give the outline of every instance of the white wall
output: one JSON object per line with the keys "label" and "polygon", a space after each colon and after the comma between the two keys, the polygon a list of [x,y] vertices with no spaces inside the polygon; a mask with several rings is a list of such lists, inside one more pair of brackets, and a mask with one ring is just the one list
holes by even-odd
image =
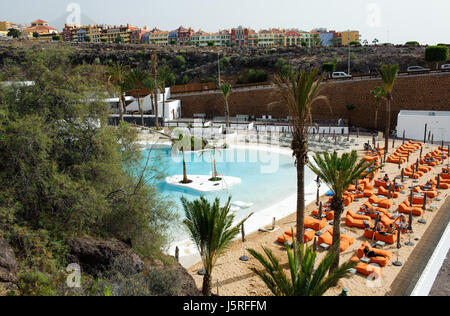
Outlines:
{"label": "white wall", "polygon": [[[401,111],[398,116],[397,133],[397,137],[402,137],[404,130],[405,132],[405,137],[408,138],[422,141],[424,140],[425,124],[427,124],[427,137],[430,130],[432,135],[434,135],[434,141],[450,141],[450,112],[444,111]],[[436,115],[430,115],[430,113],[434,113]]]}

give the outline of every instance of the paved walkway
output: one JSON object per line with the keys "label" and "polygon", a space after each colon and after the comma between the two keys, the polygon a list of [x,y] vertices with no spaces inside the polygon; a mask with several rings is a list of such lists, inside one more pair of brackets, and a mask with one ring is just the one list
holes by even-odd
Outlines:
{"label": "paved walkway", "polygon": [[[445,202],[423,236],[424,236],[418,243],[405,264],[401,272],[394,281],[390,292],[385,295],[389,296],[409,296],[413,291],[415,286],[426,266],[435,248],[432,245],[436,246],[439,242],[450,220],[450,196]],[[434,295],[449,295],[449,281],[448,269],[450,265],[448,260],[446,260],[443,266],[444,272],[441,270],[436,279],[434,287],[432,290],[433,293],[440,293]],[[445,277],[445,271],[447,271],[446,280],[442,279],[443,273]],[[416,225],[419,225],[416,221]],[[443,294],[446,290],[446,294]]]}
{"label": "paved walkway", "polygon": [[450,296],[450,251],[449,251],[445,260],[436,278],[436,280],[430,292],[429,296]]}

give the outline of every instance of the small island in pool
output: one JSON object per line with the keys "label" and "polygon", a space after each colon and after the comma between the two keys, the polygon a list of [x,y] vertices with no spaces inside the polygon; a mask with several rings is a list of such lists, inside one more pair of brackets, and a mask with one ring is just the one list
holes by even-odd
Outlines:
{"label": "small island in pool", "polygon": [[166,178],[166,183],[169,185],[186,188],[202,193],[216,192],[225,190],[229,190],[233,186],[242,182],[241,178],[234,177],[228,176],[220,176],[217,180],[211,181],[211,175],[193,175],[187,176],[192,182],[186,184],[182,183],[183,175],[174,175]]}

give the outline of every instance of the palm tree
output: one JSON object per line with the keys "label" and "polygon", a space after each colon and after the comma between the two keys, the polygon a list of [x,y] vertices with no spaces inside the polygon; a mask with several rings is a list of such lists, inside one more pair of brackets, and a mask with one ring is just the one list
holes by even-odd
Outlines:
{"label": "palm tree", "polygon": [[304,236],[304,215],[305,205],[304,178],[305,174],[304,169],[305,165],[308,161],[308,146],[307,141],[308,129],[312,122],[312,115],[311,111],[314,103],[320,100],[328,101],[327,97],[320,95],[320,85],[323,79],[323,76],[316,79],[318,72],[317,68],[309,72],[301,71],[287,78],[283,79],[276,77],[275,82],[275,87],[281,98],[289,109],[290,115],[293,119],[293,139],[291,147],[293,150],[293,155],[296,159],[297,177],[297,241],[303,244]]}
{"label": "palm tree", "polygon": [[141,98],[146,95],[144,95],[143,90],[145,87],[145,83],[148,78],[147,74],[139,69],[135,68],[130,71],[127,75],[127,79],[126,80],[128,84],[136,90],[136,96],[138,100],[138,105],[141,117],[141,125],[145,127],[144,121],[144,117],[143,110],[141,104]]}
{"label": "palm tree", "polygon": [[169,80],[171,72],[168,66],[160,67],[158,73],[159,83],[158,85],[163,95],[163,109],[162,107],[163,112],[163,116],[165,116],[165,94],[167,83]]}
{"label": "palm tree", "polygon": [[326,184],[327,184],[334,193],[331,203],[331,208],[334,212],[333,233],[333,248],[336,254],[331,270],[333,271],[338,268],[339,264],[340,238],[340,232],[341,216],[344,210],[344,202],[343,195],[346,189],[357,180],[364,178],[366,169],[371,170],[366,174],[369,175],[377,169],[373,167],[374,162],[367,163],[365,159],[358,161],[358,155],[356,150],[349,153],[344,153],[340,158],[335,151],[332,155],[325,151],[323,155],[317,154],[313,157],[315,164],[311,163],[308,164],[309,168]]}
{"label": "palm tree", "polygon": [[219,148],[217,145],[217,143],[213,143],[209,142],[205,149],[200,151],[199,153],[202,158],[206,153],[209,153],[211,157],[212,161],[212,180],[218,178],[218,173],[216,167],[216,153],[219,152],[220,154]]}
{"label": "palm tree", "polygon": [[228,99],[232,92],[232,88],[231,84],[226,83],[221,85],[220,84],[220,88],[225,102],[225,106],[226,126],[226,134],[228,133],[230,125],[230,119],[229,106]]}
{"label": "palm tree", "polygon": [[118,61],[110,67],[109,72],[108,82],[112,84],[114,87],[118,96],[119,100],[118,106],[120,115],[120,120],[123,121],[123,115],[126,110],[125,101],[124,103],[123,95],[125,88],[125,84],[127,72],[127,67],[122,66]]}
{"label": "palm tree", "polygon": [[217,198],[212,205],[203,197],[192,202],[183,197],[181,201],[185,212],[186,218],[183,223],[187,228],[191,238],[196,245],[200,253],[206,274],[204,275],[202,291],[203,295],[207,296],[211,296],[212,271],[217,261],[226,251],[233,240],[239,234],[242,224],[253,214],[251,214],[236,225],[232,227],[235,217],[230,211],[231,198],[229,198],[227,203],[224,207],[220,207],[220,200]]}
{"label": "palm tree", "polygon": [[375,99],[376,100],[375,113],[375,121],[374,128],[377,129],[378,127],[378,113],[379,107],[386,94],[383,88],[381,87],[376,87],[375,89],[370,91],[370,92]]}
{"label": "palm tree", "polygon": [[399,70],[399,65],[388,65],[384,64],[380,69],[380,73],[382,81],[383,90],[385,91],[386,105],[386,112],[387,118],[385,134],[385,148],[386,154],[389,150],[389,140],[391,120],[391,108],[392,92],[395,82],[395,80]]}
{"label": "palm tree", "polygon": [[336,256],[336,252],[332,250],[328,252],[324,259],[320,263],[314,271],[317,252],[310,247],[300,247],[296,240],[293,241],[293,251],[287,246],[290,274],[289,280],[278,260],[269,249],[262,247],[267,259],[263,255],[252,249],[247,250],[265,269],[250,268],[255,274],[259,276],[269,289],[275,296],[321,296],[342,278],[348,274],[348,270],[355,267],[356,262],[349,261],[333,271],[330,270]]}
{"label": "palm tree", "polygon": [[173,150],[179,150],[182,152],[183,166],[183,179],[181,183],[186,184],[192,183],[192,181],[188,179],[187,172],[185,156],[185,149],[187,148],[191,148],[191,137],[184,134],[180,132],[178,136],[178,138],[171,138]]}
{"label": "palm tree", "polygon": [[153,79],[154,93],[154,104],[155,112],[156,124],[156,128],[159,129],[159,112],[157,95],[158,91],[157,76],[158,78],[158,56],[156,55],[152,55],[151,58],[151,74]]}

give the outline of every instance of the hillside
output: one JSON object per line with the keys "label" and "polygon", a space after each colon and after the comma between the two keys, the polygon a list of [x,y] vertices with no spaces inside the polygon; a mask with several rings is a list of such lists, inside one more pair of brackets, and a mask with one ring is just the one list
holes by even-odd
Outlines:
{"label": "hillside", "polygon": [[[146,45],[116,44],[53,43],[45,43],[37,44],[30,42],[0,42],[0,65],[12,62],[22,62],[28,48],[39,45],[44,49],[56,46],[62,46],[73,50],[72,57],[73,64],[93,63],[109,64],[116,60],[128,65],[147,68],[151,55],[157,52],[161,64],[166,64],[170,66],[175,74],[179,84],[186,75],[191,83],[208,78],[217,77],[218,51],[221,57],[225,56],[230,59],[222,69],[222,75],[231,81],[236,79],[240,74],[244,74],[250,69],[259,69],[264,70],[270,75],[280,70],[275,65],[279,58],[282,58],[295,69],[307,69],[315,67],[321,68],[322,64],[326,62],[336,62],[336,71],[347,71],[348,59],[348,47],[319,47],[311,48],[293,47],[271,48],[229,48],[207,47],[203,48],[191,47],[159,47]],[[389,46],[364,46],[351,48],[351,74],[375,72],[381,63],[399,64],[401,71],[405,71],[407,67],[413,65],[430,66],[424,60],[425,47]]]}

